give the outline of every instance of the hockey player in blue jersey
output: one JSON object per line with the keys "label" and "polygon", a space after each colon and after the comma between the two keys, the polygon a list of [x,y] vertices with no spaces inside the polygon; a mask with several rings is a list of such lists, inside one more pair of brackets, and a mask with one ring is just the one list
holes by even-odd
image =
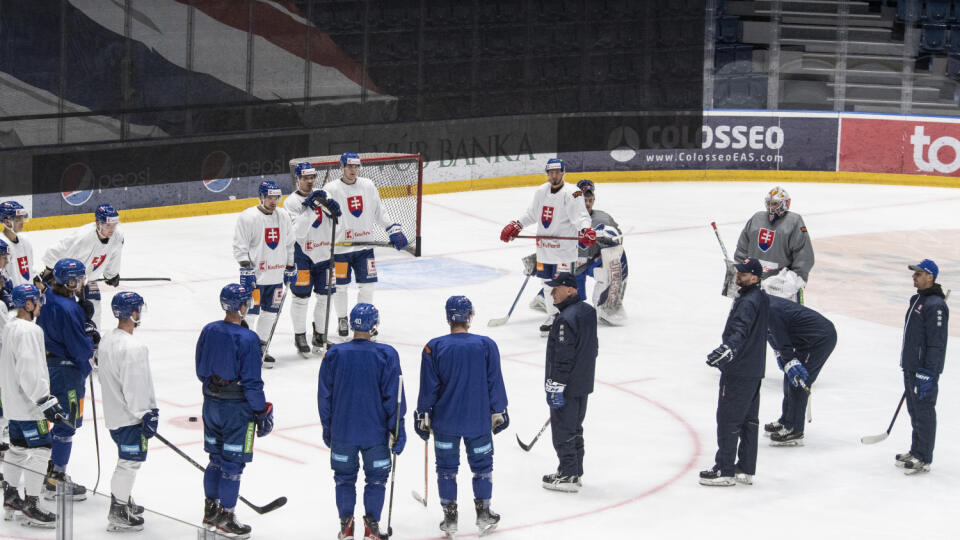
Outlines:
{"label": "hockey player in blue jersey", "polygon": [[[362,455],[365,480],[364,495],[364,540],[382,540],[388,537],[386,531],[381,532],[379,521],[384,501],[385,487],[391,468],[390,452],[400,455],[406,442],[403,419],[407,402],[402,394],[401,371],[398,354],[393,347],[369,340],[379,321],[378,309],[367,303],[357,303],[350,313],[350,325],[354,333],[352,341],[331,346],[322,360],[318,380],[318,410],[322,425],[323,441],[330,448],[331,466],[334,472],[336,502],[340,520],[339,540],[354,539],[354,510],[356,502],[356,481]],[[398,412],[398,391],[401,397],[400,408]]]}
{"label": "hockey player in blue jersey", "polygon": [[452,296],[446,301],[445,310],[451,333],[430,340],[422,351],[419,397],[415,414],[415,431],[425,441],[429,441],[431,429],[434,434],[438,488],[444,516],[440,529],[451,538],[457,531],[457,475],[460,458],[460,440],[463,439],[469,465],[473,475],[473,494],[477,518],[476,523],[482,536],[492,532],[501,517],[490,509],[492,489],[493,452],[492,435],[503,431],[509,424],[506,393],[501,371],[498,347],[492,339],[468,332],[474,313],[471,301],[466,296]]}
{"label": "hockey player in blue jersey", "polygon": [[[78,260],[66,258],[56,262],[52,271],[53,283],[45,292],[46,303],[37,320],[37,324],[43,329],[47,363],[49,372],[51,394],[56,397],[63,408],[68,414],[68,422],[55,424],[51,430],[52,438],[51,459],[44,484],[45,498],[51,499],[55,496],[57,482],[69,479],[66,472],[72,449],[72,439],[77,429],[82,425],[86,380],[92,369],[92,360],[94,353],[94,343],[99,341],[99,335],[76,296],[83,290],[86,271],[83,263]],[[86,500],[86,489],[78,484],[74,484],[72,494],[73,500]]]}
{"label": "hockey player in blue jersey", "polygon": [[224,319],[207,324],[201,332],[196,349],[196,373],[202,384],[203,400],[204,450],[210,455],[203,481],[205,496],[203,526],[231,538],[248,538],[252,528],[237,521],[234,510],[238,499],[241,476],[246,464],[253,460],[254,431],[258,437],[265,437],[273,430],[273,405],[265,400],[261,375],[261,350],[259,337],[255,332],[240,325],[253,303],[252,291],[232,282],[225,286],[220,293],[221,308],[226,312]]}
{"label": "hockey player in blue jersey", "polygon": [[836,346],[837,334],[834,325],[819,313],[794,301],[781,298],[770,294],[769,299],[770,306],[767,341],[776,353],[778,365],[784,373],[782,414],[778,420],[764,425],[764,431],[771,439],[771,446],[798,446],[803,444],[805,415],[808,399],[808,389],[813,385],[826,361]]}

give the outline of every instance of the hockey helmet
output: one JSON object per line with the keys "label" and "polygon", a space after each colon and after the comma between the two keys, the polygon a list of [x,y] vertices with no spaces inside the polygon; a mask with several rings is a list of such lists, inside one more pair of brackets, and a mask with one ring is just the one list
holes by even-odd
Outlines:
{"label": "hockey helmet", "polygon": [[43,296],[35,285],[31,284],[22,284],[13,288],[12,297],[14,307],[19,308],[25,308],[27,300],[31,300],[42,305],[45,303],[45,296]]}
{"label": "hockey helmet", "polygon": [[85,277],[86,271],[84,264],[79,260],[68,258],[58,260],[53,269],[53,274],[55,282],[72,290],[76,291],[82,286],[82,282]]}
{"label": "hockey helmet", "polygon": [[445,308],[447,321],[451,323],[456,322],[469,322],[470,318],[474,313],[472,302],[465,296],[450,296],[446,301]]}
{"label": "hockey helmet", "polygon": [[5,221],[8,219],[13,219],[16,217],[24,217],[25,219],[29,219],[29,215],[26,209],[19,203],[15,201],[6,201],[0,204],[0,221]]}
{"label": "hockey helmet", "polygon": [[358,154],[353,152],[344,152],[340,157],[340,162],[341,166],[352,165],[356,165],[360,166],[361,162],[360,158]]}
{"label": "hockey helmet", "polygon": [[765,197],[765,206],[768,213],[771,217],[781,217],[789,210],[791,199],[787,191],[780,186],[776,186],[769,191]]}
{"label": "hockey helmet", "polygon": [[565,171],[565,164],[563,160],[559,158],[550,158],[547,162],[545,167],[545,171],[548,172],[551,170],[556,170]]}
{"label": "hockey helmet", "polygon": [[242,306],[245,305],[250,309],[253,304],[252,291],[236,283],[231,283],[223,287],[220,294],[220,302],[223,310],[229,312],[239,312]]}
{"label": "hockey helmet", "polygon": [[371,332],[379,323],[379,313],[376,307],[371,304],[365,303],[358,303],[352,309],[350,315],[350,323],[351,327],[354,331],[365,332]]}
{"label": "hockey helmet", "polygon": [[274,196],[278,197],[282,196],[282,191],[277,184],[273,181],[269,180],[264,180],[259,185],[258,191],[260,197]]}
{"label": "hockey helmet", "polygon": [[120,216],[111,204],[100,204],[95,211],[95,221],[99,223],[115,224],[120,222]]}
{"label": "hockey helmet", "polygon": [[131,318],[134,311],[142,314],[144,304],[144,300],[138,293],[127,291],[116,293],[111,302],[111,306],[114,316],[118,319],[127,319]]}
{"label": "hockey helmet", "polygon": [[295,171],[296,178],[299,179],[305,176],[311,175],[316,176],[317,172],[311,164],[307,162],[301,162],[296,166]]}
{"label": "hockey helmet", "polygon": [[582,179],[577,182],[577,188],[585,194],[593,195],[595,191],[595,185],[593,181],[588,179]]}

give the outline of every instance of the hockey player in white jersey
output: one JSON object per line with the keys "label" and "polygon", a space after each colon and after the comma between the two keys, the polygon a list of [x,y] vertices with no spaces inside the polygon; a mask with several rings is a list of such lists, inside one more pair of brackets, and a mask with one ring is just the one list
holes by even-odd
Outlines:
{"label": "hockey player in white jersey", "polygon": [[759,260],[764,271],[761,281],[763,290],[769,294],[803,303],[803,290],[809,278],[809,274],[814,264],[814,252],[802,216],[790,210],[791,199],[787,191],[780,186],[776,186],[768,192],[765,198],[765,211],[756,212],[745,225],[738,240],[735,256],[737,263],[750,257]]}
{"label": "hockey player in white jersey", "polygon": [[[543,280],[543,292],[549,298],[552,288],[545,283],[553,278],[560,272],[575,272],[579,246],[585,247],[594,245],[597,233],[591,228],[591,219],[586,209],[581,192],[575,187],[564,182],[565,164],[560,158],[550,158],[545,167],[548,182],[535,191],[532,203],[521,217],[505,226],[501,233],[501,240],[506,243],[517,237],[525,226],[537,223],[536,275]],[[547,318],[540,327],[541,336],[546,338],[558,310],[551,302],[546,302]],[[542,238],[547,236],[572,238],[568,239]]]}
{"label": "hockey player in white jersey", "polygon": [[102,390],[104,420],[118,449],[118,459],[111,481],[111,504],[108,515],[108,530],[115,531],[141,530],[143,526],[143,508],[134,503],[131,494],[136,475],[147,456],[147,440],[157,433],[159,416],[146,345],[133,335],[143,320],[144,300],[139,294],[127,291],[118,293],[113,297],[111,305],[114,316],[118,319],[117,327],[104,333],[99,350],[99,378]]}
{"label": "hockey player in white jersey", "polygon": [[[49,248],[44,254],[42,260],[45,267],[42,278],[48,285],[52,280],[53,268],[60,259],[76,259],[83,263],[86,270],[85,283],[81,297],[91,302],[85,305],[88,320],[92,320],[99,329],[101,322],[101,293],[96,280],[102,277],[105,284],[115,287],[119,284],[119,276],[124,238],[119,228],[120,216],[111,204],[100,204],[95,211],[95,222],[81,227]],[[91,306],[93,311],[89,313]]]}
{"label": "hockey player in white jersey", "polygon": [[297,338],[297,344],[302,356],[308,357],[311,349],[306,347],[306,353],[300,348],[301,342],[305,346],[306,314],[311,291],[316,299],[314,310],[312,343],[314,352],[321,353],[327,348],[326,332],[328,308],[328,295],[336,291],[330,270],[331,241],[333,223],[340,219],[341,213],[339,205],[322,190],[316,190],[301,203],[307,211],[299,215],[294,221],[294,226],[296,239],[295,256],[298,272],[296,281],[291,287],[291,291],[295,296],[293,305],[300,310],[294,314],[294,327]]}
{"label": "hockey player in white jersey", "polygon": [[[285,283],[291,284],[295,282],[297,274],[294,265],[294,238],[292,220],[286,210],[277,207],[283,192],[274,181],[262,181],[259,186],[259,204],[241,212],[236,224],[233,242],[233,254],[240,267],[240,284],[253,292],[255,306],[247,312],[247,324],[254,328],[261,341],[261,347],[265,348],[275,321],[279,315],[280,301]],[[264,358],[264,368],[272,368],[276,360],[267,353]]]}
{"label": "hockey player in white jersey", "polygon": [[3,225],[3,240],[9,245],[9,259],[5,265],[7,278],[11,279],[14,286],[26,283],[31,283],[32,270],[34,261],[32,245],[22,233],[25,224],[29,218],[27,210],[19,203],[15,201],[6,201],[0,204],[0,219]]}
{"label": "hockey player in white jersey", "polygon": [[347,152],[340,156],[342,175],[340,179],[326,184],[324,188],[329,198],[335,200],[344,211],[338,223],[337,243],[352,244],[335,246],[335,272],[338,289],[334,296],[334,303],[338,318],[338,335],[345,338],[350,332],[347,322],[348,304],[347,288],[354,274],[358,289],[357,303],[373,304],[373,295],[377,277],[373,248],[362,243],[374,241],[374,231],[378,226],[385,229],[393,246],[398,250],[404,249],[408,243],[400,224],[393,220],[382,203],[377,187],[370,179],[359,176],[361,161],[358,154]]}
{"label": "hockey player in white jersey", "polygon": [[[291,287],[290,291],[293,295],[291,306],[291,317],[294,329],[295,345],[299,354],[305,358],[310,357],[311,349],[306,338],[306,320],[313,281],[311,275],[312,264],[322,259],[329,259],[330,231],[330,222],[323,219],[322,211],[315,210],[316,205],[307,205],[306,200],[312,195],[317,172],[309,162],[298,163],[294,172],[296,190],[285,198],[283,207],[290,215],[293,220],[296,242],[294,248],[294,258],[297,274],[296,282]],[[322,348],[323,341],[321,337],[323,325],[321,321],[321,332],[317,332],[316,315],[321,312],[326,313],[326,291],[322,295],[318,292],[313,333],[314,347]],[[305,227],[297,227],[298,219],[305,215]],[[311,256],[306,255],[304,250],[310,248]],[[327,255],[320,254],[325,248]],[[323,280],[327,276],[324,269]],[[307,239],[307,233],[312,237]]]}
{"label": "hockey player in white jersey", "polygon": [[[56,515],[40,507],[39,498],[44,478],[43,474],[51,453],[51,435],[48,422],[58,423],[67,421],[66,415],[56,397],[51,396],[43,330],[33,322],[45,301],[36,285],[22,284],[13,289],[13,301],[17,311],[16,317],[9,321],[2,333],[3,349],[0,353],[0,393],[3,399],[4,413],[9,420],[11,446],[6,454],[3,466],[4,478],[3,486],[5,520],[12,520],[18,511],[22,513],[25,524],[45,528],[55,528]],[[21,485],[25,496],[21,499],[19,489]]]}

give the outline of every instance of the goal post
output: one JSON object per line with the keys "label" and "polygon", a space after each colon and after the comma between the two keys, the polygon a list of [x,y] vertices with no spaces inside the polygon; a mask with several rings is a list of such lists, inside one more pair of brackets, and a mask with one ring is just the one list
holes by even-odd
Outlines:
{"label": "goal post", "polygon": [[[401,225],[404,235],[408,237],[409,244],[404,250],[419,257],[422,251],[421,220],[423,185],[423,160],[421,154],[360,153],[361,168],[358,176],[370,179],[378,189],[381,201],[391,218]],[[317,172],[317,180],[313,188],[319,189],[331,182],[340,181],[341,175],[340,155],[328,155],[297,158],[289,160],[289,166],[294,188],[296,188],[295,169],[298,163],[309,162]],[[373,240],[380,242],[389,242],[389,238],[385,230],[377,228]],[[342,204],[344,213],[349,210]]]}

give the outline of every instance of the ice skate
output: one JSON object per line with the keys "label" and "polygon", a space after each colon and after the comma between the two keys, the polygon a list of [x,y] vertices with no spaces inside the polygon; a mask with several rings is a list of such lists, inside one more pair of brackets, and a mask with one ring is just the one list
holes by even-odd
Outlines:
{"label": "ice skate", "polygon": [[577,493],[582,485],[580,478],[576,475],[562,475],[558,473],[551,473],[553,474],[544,475],[542,479],[542,485],[545,489],[571,493]]}
{"label": "ice skate", "polygon": [[754,475],[746,473],[738,469],[737,469],[735,473],[735,479],[736,483],[747,485],[753,485],[753,481]]}
{"label": "ice skate", "polygon": [[768,423],[764,425],[763,436],[769,437],[773,434],[783,429],[783,425],[778,421],[773,421],[775,422]]}
{"label": "ice skate", "polygon": [[329,346],[325,334],[317,331],[316,324],[314,324],[313,327],[312,341],[313,353],[319,355],[323,355],[326,351]]}
{"label": "ice skate", "polygon": [[778,447],[797,446],[804,446],[804,436],[803,432],[798,432],[784,428],[779,431],[770,435],[771,442],[770,446]]}
{"label": "ice skate", "polygon": [[919,459],[911,455],[910,458],[903,462],[904,474],[909,475],[914,475],[914,474],[930,472],[930,464],[919,460]]}
{"label": "ice skate", "polygon": [[128,504],[118,501],[115,497],[111,496],[111,504],[108,516],[108,522],[107,531],[114,532],[139,531],[143,529],[144,519],[132,513]]}
{"label": "ice skate", "polygon": [[55,528],[56,524],[56,515],[39,507],[39,496],[27,496],[24,501],[22,508],[23,518],[22,525],[41,528]]}
{"label": "ice skate", "polygon": [[895,466],[899,468],[905,468],[905,463],[914,458],[910,452],[905,452],[907,453],[896,454],[895,459]]}
{"label": "ice skate", "polygon": [[54,500],[56,497],[56,491],[58,482],[64,481],[72,486],[72,493],[68,493],[72,498],[73,501],[82,501],[87,499],[87,491],[84,486],[72,482],[70,477],[61,471],[54,471],[50,470],[44,480],[44,498],[47,500]]}
{"label": "ice skate", "polygon": [[734,476],[721,476],[718,468],[715,467],[711,469],[702,471],[699,474],[699,483],[704,486],[725,487],[735,486],[736,481]]}
{"label": "ice skate", "polygon": [[475,508],[477,513],[476,524],[479,530],[479,536],[484,536],[493,532],[496,528],[500,519],[500,515],[492,511],[489,505],[489,501],[484,501],[480,499],[474,499]]}
{"label": "ice skate", "polygon": [[454,538],[458,530],[458,511],[456,503],[450,503],[443,506],[443,520],[440,524],[439,527],[447,538]]}
{"label": "ice skate", "polygon": [[307,342],[305,333],[300,334],[295,334],[295,345],[297,349],[299,355],[304,358],[311,358],[311,348]]}
{"label": "ice skate", "polygon": [[263,358],[263,362],[262,367],[266,369],[272,369],[275,365],[275,358],[268,353],[266,349],[267,345],[265,342],[261,342],[261,354]]}
{"label": "ice skate", "polygon": [[14,519],[16,512],[21,511],[24,503],[23,499],[20,497],[18,489],[5,482],[2,483],[4,500],[3,504],[4,512],[4,520],[9,521]]}
{"label": "ice skate", "polygon": [[385,532],[381,532],[379,528],[379,523],[373,520],[368,514],[363,517],[365,530],[363,540],[387,540],[390,536]]}
{"label": "ice skate", "polygon": [[340,317],[338,320],[338,335],[341,337],[347,337],[349,334],[349,329],[346,317]]}
{"label": "ice skate", "polygon": [[354,540],[354,517],[352,516],[340,518],[340,530],[337,537],[338,540]]}
{"label": "ice skate", "polygon": [[218,501],[207,497],[204,504],[204,514],[202,522],[202,526],[206,529],[211,530],[216,530],[216,524],[220,511],[220,506]]}
{"label": "ice skate", "polygon": [[220,506],[220,511],[217,517],[216,524],[216,532],[219,534],[231,539],[242,540],[249,538],[252,528],[248,525],[243,524],[238,521],[233,511],[228,511]]}
{"label": "ice skate", "polygon": [[127,501],[127,505],[130,512],[135,515],[142,515],[144,511],[144,507],[135,503],[131,496]]}

